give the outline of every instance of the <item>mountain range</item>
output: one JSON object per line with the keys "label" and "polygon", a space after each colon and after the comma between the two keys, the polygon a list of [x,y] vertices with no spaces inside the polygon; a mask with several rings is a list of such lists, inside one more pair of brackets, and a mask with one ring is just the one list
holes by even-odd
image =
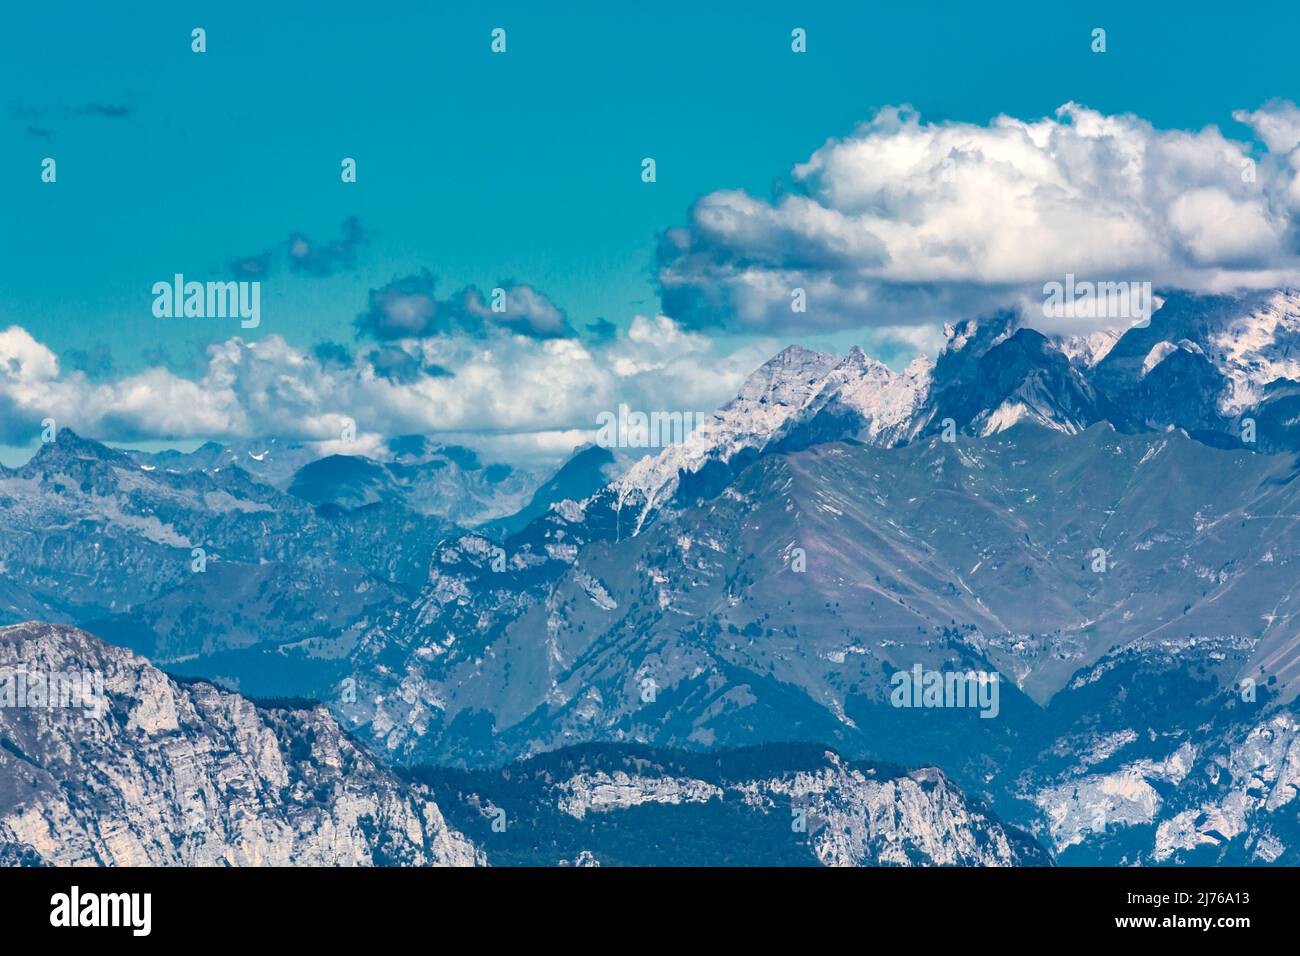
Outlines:
{"label": "mountain range", "polygon": [[[542,855],[510,837],[497,842],[497,862],[730,861],[1022,863],[1296,863],[1300,849],[1300,747],[1296,717],[1300,648],[1294,628],[1300,435],[1300,292],[1211,295],[1167,292],[1148,323],[1074,337],[1037,331],[1017,312],[999,312],[947,328],[945,349],[896,371],[855,349],[843,358],[792,346],[771,359],[686,440],[626,466],[607,449],[584,448],[549,482],[516,478],[416,439],[380,460],[338,456],[299,462],[289,450],[261,475],[214,448],[190,459],[122,454],[64,430],[25,467],[0,473],[0,608],[5,620],[77,625],[167,670],[169,686],[219,700],[304,695],[325,705],[257,719],[325,723],[394,784],[390,822],[430,795],[467,844],[464,860],[492,862],[493,806],[557,835]],[[962,707],[898,708],[890,697],[896,674],[923,670],[996,674],[1001,697],[995,717]],[[744,861],[715,843],[649,851],[621,826],[589,832],[589,820],[633,819],[659,833],[704,818],[727,834],[768,827]],[[440,862],[429,835],[386,849],[354,840],[341,860]],[[797,791],[820,824],[796,851],[780,811]],[[213,853],[267,859],[223,841]],[[45,843],[22,838],[24,850],[48,859]],[[294,861],[324,858],[313,848],[292,851]],[[81,635],[70,646],[108,653]]]}

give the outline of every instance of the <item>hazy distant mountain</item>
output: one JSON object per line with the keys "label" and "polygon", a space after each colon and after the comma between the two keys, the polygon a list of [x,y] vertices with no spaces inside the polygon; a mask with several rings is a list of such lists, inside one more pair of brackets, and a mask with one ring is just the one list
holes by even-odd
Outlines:
{"label": "hazy distant mountain", "polygon": [[478,531],[497,537],[507,537],[524,529],[534,520],[546,514],[549,509],[564,502],[581,502],[599,492],[613,480],[620,466],[612,450],[592,445],[577,450],[552,477],[539,487],[525,506],[513,514],[493,520],[479,527]]}
{"label": "hazy distant mountain", "polygon": [[237,467],[255,477],[259,482],[283,490],[300,468],[322,456],[313,446],[269,438],[264,440],[235,441],[224,443],[209,441],[190,452],[171,450],[152,452],[128,450],[124,453],[146,468],[183,472],[204,471],[210,472]]}
{"label": "hazy distant mountain", "polygon": [[330,504],[351,508],[391,501],[417,512],[471,525],[514,513],[534,494],[545,475],[499,463],[483,464],[473,450],[458,445],[442,445],[418,434],[394,437],[370,457],[358,454],[322,454],[317,444],[287,443],[272,439],[239,441],[223,444],[208,442],[189,453],[125,451],[131,459],[152,471],[219,473],[223,469],[240,468],[258,481],[317,505]]}
{"label": "hazy distant mountain", "polygon": [[438,516],[469,526],[513,513],[526,503],[541,482],[537,475],[502,464],[483,465],[472,450],[457,446],[438,446],[418,436],[407,436],[390,443],[391,460],[375,460],[359,456],[332,455],[307,463],[294,474],[286,491],[315,505],[329,504],[348,509],[383,502],[393,502],[418,513]]}
{"label": "hazy distant mountain", "polygon": [[427,579],[429,561],[439,542],[457,530],[446,521],[386,504],[357,509],[319,508],[261,483],[238,467],[182,472],[151,468],[64,428],[21,469],[0,471],[0,565],[5,571],[0,593],[0,624],[34,619],[86,625],[156,661],[221,677],[254,693],[314,692],[334,679],[337,665],[371,620],[405,605]]}

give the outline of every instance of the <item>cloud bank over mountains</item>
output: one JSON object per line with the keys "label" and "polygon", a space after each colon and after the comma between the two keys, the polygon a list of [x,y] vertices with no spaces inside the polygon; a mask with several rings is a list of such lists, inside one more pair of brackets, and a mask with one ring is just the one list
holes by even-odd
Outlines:
{"label": "cloud bank over mountains", "polygon": [[[777,333],[937,322],[1008,304],[1042,302],[1042,284],[1072,274],[1095,281],[1150,281],[1156,286],[1208,291],[1293,285],[1300,281],[1300,109],[1277,100],[1233,118],[1253,129],[1260,144],[1230,140],[1213,125],[1196,132],[1159,129],[1136,115],[1108,116],[1069,102],[1050,117],[1030,122],[1000,115],[985,125],[927,122],[908,108],[885,108],[849,136],[829,141],[792,172],[792,181],[766,200],[735,189],[709,193],[693,204],[687,225],[667,230],[659,247],[658,277],[665,312],[694,330],[716,327]],[[794,289],[807,294],[807,313],[791,310]]]}
{"label": "cloud bank over mountains", "polygon": [[[1159,129],[1136,115],[1108,116],[1072,103],[1035,122],[1000,116],[985,124],[927,122],[908,108],[886,108],[847,137],[827,141],[768,200],[734,189],[706,194],[691,207],[687,223],[662,234],[656,260],[662,315],[636,317],[626,329],[601,319],[579,333],[563,308],[532,284],[504,280],[494,291],[468,287],[442,296],[428,270],[399,277],[370,292],[353,324],[360,345],[325,342],[303,349],[272,333],[252,341],[236,335],[209,348],[204,372],[189,379],[159,365],[134,374],[88,373],[86,356],[56,354],[23,326],[0,323],[0,443],[30,443],[46,418],[107,441],[257,438],[336,442],[350,419],[356,426],[355,452],[396,433],[451,434],[517,459],[560,457],[595,433],[597,413],[625,403],[643,409],[708,411],[733,394],[745,375],[790,341],[847,330],[921,350],[933,349],[939,325],[1016,304],[1041,323],[1043,284],[1066,276],[1206,291],[1300,285],[1300,108],[1276,100],[1233,117],[1254,132],[1254,142],[1235,141],[1212,126],[1193,132]],[[280,266],[312,276],[350,269],[370,234],[356,218],[344,221],[340,239],[318,242],[296,232],[275,248],[231,265],[240,278],[255,279]],[[791,308],[795,289],[805,290],[806,312]]]}
{"label": "cloud bank over mountains", "polygon": [[[626,331],[598,344],[575,338],[540,339],[499,330],[485,336],[441,334],[374,349],[301,350],[275,334],[252,342],[236,336],[209,348],[205,372],[192,380],[160,367],[98,384],[80,370],[68,370],[53,351],[18,325],[0,331],[0,442],[27,443],[38,433],[43,419],[104,439],[124,441],[271,436],[324,443],[324,450],[363,453],[387,436],[410,433],[459,434],[461,440],[518,460],[559,458],[595,435],[597,411],[626,402],[636,407],[708,411],[733,392],[748,373],[768,357],[775,344],[757,343],[725,352],[706,336],[686,332],[667,317],[637,317]],[[346,447],[339,440],[349,419],[356,424],[356,441]]]}

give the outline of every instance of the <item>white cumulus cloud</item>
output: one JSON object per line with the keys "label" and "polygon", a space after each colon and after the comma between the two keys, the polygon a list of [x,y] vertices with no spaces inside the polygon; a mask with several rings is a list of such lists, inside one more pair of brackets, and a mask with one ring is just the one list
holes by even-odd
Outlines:
{"label": "white cumulus cloud", "polygon": [[[1071,274],[1094,281],[1148,281],[1157,287],[1210,290],[1295,284],[1300,276],[1297,236],[1300,112],[1290,103],[1276,102],[1234,117],[1254,129],[1258,143],[1232,141],[1212,126],[1194,132],[1160,129],[1135,115],[1106,115],[1071,103],[1035,122],[1000,116],[986,124],[928,123],[908,108],[887,108],[846,138],[829,141],[792,172],[793,184],[766,200],[732,189],[708,194],[694,204],[687,225],[667,231],[659,253],[664,311],[693,329],[717,326],[764,331],[917,324],[967,316],[1012,302],[1042,301],[1042,284]],[[807,312],[791,309],[794,289],[806,290]]]}

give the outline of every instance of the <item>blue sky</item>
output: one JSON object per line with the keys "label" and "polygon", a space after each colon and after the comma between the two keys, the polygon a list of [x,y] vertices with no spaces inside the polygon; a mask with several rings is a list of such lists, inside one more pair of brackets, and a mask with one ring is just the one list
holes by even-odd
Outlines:
{"label": "blue sky", "polygon": [[[206,347],[240,332],[222,322],[158,320],[151,312],[150,285],[179,271],[197,279],[227,278],[230,261],[276,248],[294,233],[321,244],[340,238],[342,221],[355,215],[367,237],[324,277],[296,273],[281,260],[264,279],[262,336],[276,335],[305,350],[325,340],[359,348],[355,321],[372,289],[427,268],[442,295],[513,279],[543,292],[580,332],[600,317],[622,327],[659,309],[655,248],[664,230],[684,224],[694,201],[717,190],[741,190],[761,199],[789,186],[792,167],[888,105],[911,104],[926,121],[985,124],[997,113],[1038,120],[1071,100],[1106,115],[1130,112],[1165,131],[1217,125],[1234,140],[1256,135],[1231,117],[1275,99],[1300,100],[1294,54],[1300,14],[1295,4],[1211,5],[1104,3],[835,3],[471,4],[341,4],[135,4],[125,8],[53,3],[8,8],[0,34],[0,142],[0,328],[15,324],[95,381],[160,366],[190,377],[204,371]],[[781,328],[776,338],[840,348],[870,335],[840,323]],[[724,323],[703,333],[737,349],[756,339],[755,329]],[[358,160],[358,183],[341,184],[338,164],[345,155]],[[58,161],[58,184],[40,183],[39,162],[48,155]],[[790,53],[791,28],[808,30],[808,54]],[[507,54],[489,52],[490,29],[507,29]],[[190,29],[207,29],[208,53],[190,52]],[[1091,29],[1107,29],[1107,53],[1089,51]],[[640,161],[655,157],[659,181],[641,183]]]}

